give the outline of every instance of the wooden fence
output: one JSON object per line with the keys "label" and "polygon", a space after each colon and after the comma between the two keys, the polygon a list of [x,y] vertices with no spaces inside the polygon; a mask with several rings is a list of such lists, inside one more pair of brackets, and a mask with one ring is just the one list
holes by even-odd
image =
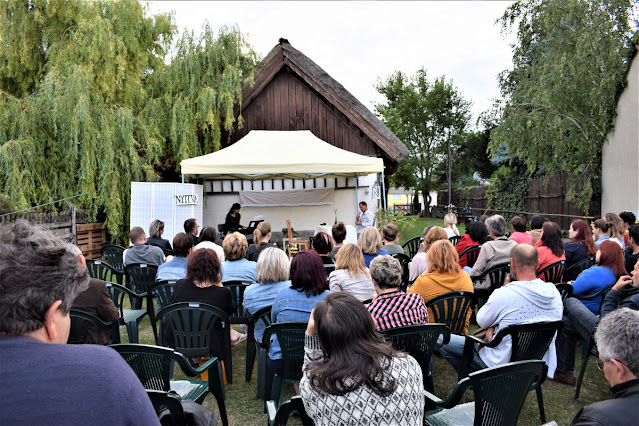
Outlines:
{"label": "wooden fence", "polygon": [[[498,213],[510,217],[517,215],[524,216],[529,220],[534,214],[540,214],[559,224],[562,229],[568,229],[572,220],[578,217],[594,217],[599,216],[601,208],[600,195],[596,193],[591,200],[588,212],[584,212],[576,207],[574,203],[566,200],[566,194],[568,190],[567,177],[565,174],[548,178],[546,182],[541,178],[529,180],[526,212],[500,211],[488,208],[488,200],[485,186],[477,186],[472,188],[453,191],[452,201],[457,208],[464,207],[472,208],[477,215]],[[447,199],[447,192],[440,192],[437,199]]]}
{"label": "wooden fence", "polygon": [[32,224],[45,228],[57,236],[75,243],[80,248],[87,259],[101,259],[100,250],[104,245],[108,244],[106,233],[103,222],[97,223],[87,223],[87,215],[86,211],[76,208],[72,203],[68,210],[57,212],[33,212],[4,215],[0,217],[0,225],[12,223],[20,219],[25,220]]}

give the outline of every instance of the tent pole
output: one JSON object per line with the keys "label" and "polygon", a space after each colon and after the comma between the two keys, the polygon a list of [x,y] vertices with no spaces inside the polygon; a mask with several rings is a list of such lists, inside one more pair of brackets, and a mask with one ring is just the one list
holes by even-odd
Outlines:
{"label": "tent pole", "polygon": [[182,176],[182,183],[184,183],[184,174],[180,175]]}
{"label": "tent pole", "polygon": [[356,201],[356,215],[357,215],[359,211],[359,207],[358,188],[358,177],[359,176],[355,175],[355,183]]}
{"label": "tent pole", "polygon": [[381,196],[383,201],[383,207],[385,211],[387,208],[386,204],[385,187],[384,172],[383,169],[381,173],[382,187],[382,192]]}

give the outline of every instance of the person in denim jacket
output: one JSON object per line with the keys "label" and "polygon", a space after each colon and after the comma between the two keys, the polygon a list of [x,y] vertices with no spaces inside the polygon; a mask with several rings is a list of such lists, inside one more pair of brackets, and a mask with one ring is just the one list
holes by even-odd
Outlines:
{"label": "person in denim jacket", "polygon": [[[289,280],[289,262],[285,252],[277,248],[268,248],[262,252],[257,263],[257,283],[249,285],[245,291],[243,304],[245,309],[252,315],[259,310],[265,307],[272,306],[277,295],[280,290],[287,288],[292,284]],[[259,321],[255,326],[255,340],[261,343],[265,327],[263,322]],[[224,245],[226,248],[226,239]]]}
{"label": "person in denim jacket", "polygon": [[[273,304],[271,315],[272,323],[289,322],[308,322],[312,309],[329,294],[325,270],[321,258],[315,251],[305,250],[292,257],[290,268],[291,286],[280,290]],[[272,334],[267,361],[268,367],[277,374],[283,374],[283,364],[281,348],[275,335]]]}
{"label": "person in denim jacket", "polygon": [[192,250],[193,246],[192,238],[188,235],[180,231],[173,239],[174,257],[169,261],[159,266],[157,272],[155,282],[175,280],[176,281],[185,278],[187,274],[187,257]]}

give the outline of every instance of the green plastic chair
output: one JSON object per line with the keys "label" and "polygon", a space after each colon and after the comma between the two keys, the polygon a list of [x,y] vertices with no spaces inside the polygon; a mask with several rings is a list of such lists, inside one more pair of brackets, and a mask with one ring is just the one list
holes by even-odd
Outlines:
{"label": "green plastic chair", "polygon": [[[210,348],[211,336],[217,329],[221,329],[224,337],[224,347],[220,348],[224,356],[220,358],[224,363],[227,375],[227,383],[232,384],[232,362],[229,318],[225,312],[218,308],[204,303],[190,302],[180,302],[165,307],[158,313],[156,319],[159,323],[159,332],[157,338],[157,344],[163,346],[170,347],[190,358],[210,356]],[[166,342],[164,329],[168,327],[171,331],[172,341]]]}
{"label": "green plastic chair", "polygon": [[599,315],[603,306],[604,301],[607,294],[612,288],[615,284],[608,286],[594,293],[589,295],[585,295],[573,296],[582,301],[585,300],[595,299],[599,298],[600,302],[599,307],[597,314]]}
{"label": "green plastic chair", "polygon": [[[158,267],[154,265],[134,263],[136,264],[130,264],[125,267],[126,287],[133,291],[133,292],[144,296],[142,299],[131,299],[131,307],[134,309],[141,309],[143,304],[142,301],[147,298],[147,296],[152,285],[155,284],[155,279]],[[147,312],[152,320],[155,314],[153,304],[147,304]],[[151,323],[154,336],[157,336],[157,331],[155,321],[152,321]]]}
{"label": "green plastic chair", "polygon": [[[563,321],[533,323],[529,324],[512,325],[500,330],[498,334],[494,337],[492,341],[488,342],[471,335],[466,335],[463,356],[463,365],[467,368],[463,375],[467,375],[473,358],[474,353],[478,353],[480,349],[484,347],[493,348],[500,344],[504,338],[509,335],[512,339],[512,348],[510,362],[529,360],[542,360],[550,345],[557,334],[563,327]],[[543,401],[541,385],[536,390],[540,414],[541,422],[546,423]]]}
{"label": "green plastic chair", "polygon": [[148,396],[151,401],[158,416],[166,409],[169,410],[172,420],[172,425],[187,425],[187,420],[182,405],[180,396],[174,393],[156,390],[146,390]]}
{"label": "green plastic chair", "polygon": [[[275,374],[268,368],[265,391],[267,401],[272,400],[275,408],[279,408],[279,403],[282,387],[284,382],[298,384],[302,376],[302,369],[304,357],[304,346],[305,334],[308,324],[307,322],[285,322],[273,324],[266,328],[263,339],[263,344],[269,345],[271,335],[276,335],[282,351],[283,367],[283,375]],[[272,386],[268,387],[271,382]]]}
{"label": "green plastic chair", "polygon": [[564,273],[565,266],[566,260],[562,260],[549,265],[535,273],[538,277],[540,274],[545,282],[558,283],[562,281],[562,277]]}
{"label": "green plastic chair", "polygon": [[124,302],[125,296],[132,300],[140,299],[144,298],[144,295],[140,295],[121,285],[110,282],[106,282],[106,286],[115,305],[120,313],[119,324],[127,326],[126,327],[129,343],[139,343],[139,325],[144,317],[148,312],[144,309],[132,309],[126,308]]}
{"label": "green plastic chair", "polygon": [[423,382],[424,388],[430,392],[434,391],[432,375],[430,368],[431,358],[436,345],[441,335],[443,339],[441,343],[445,344],[449,342],[450,338],[450,332],[447,326],[443,324],[425,324],[400,327],[386,330],[385,329],[382,333],[387,341],[397,350],[406,352],[416,359],[420,366],[423,374]]}
{"label": "green plastic chair", "polygon": [[402,282],[399,288],[406,293],[409,283],[409,265],[411,258],[406,255],[407,254],[398,253],[391,256],[396,259],[400,262],[402,270]]}
{"label": "green plastic chair", "polygon": [[110,265],[120,273],[123,274],[124,272],[123,255],[125,248],[118,245],[111,244],[104,246],[101,250],[101,254],[106,260],[109,265]]}
{"label": "green plastic chair", "polygon": [[477,303],[477,296],[472,292],[449,292],[436,297],[426,302],[426,307],[431,309],[433,323],[440,323],[446,325],[452,334],[462,334],[466,324],[466,319],[469,312],[472,312],[472,310]]}
{"label": "green plastic chair", "polygon": [[474,246],[468,247],[462,251],[459,255],[460,260],[463,256],[466,256],[467,260],[467,266],[471,268],[474,266],[481,250],[481,246],[480,245],[476,245]]}
{"label": "green plastic chair", "polygon": [[268,422],[269,426],[281,426],[286,425],[289,418],[293,411],[297,412],[299,416],[303,426],[313,426],[314,424],[313,420],[307,415],[301,396],[297,395],[292,397],[291,399],[281,404],[277,407],[274,401],[267,401],[266,405],[268,416]]}
{"label": "green plastic chair", "polygon": [[460,242],[461,236],[453,236],[448,238],[451,243],[454,247],[455,246]]}
{"label": "green plastic chair", "polygon": [[559,292],[561,296],[562,300],[562,302],[566,300],[566,298],[571,297],[574,290],[572,285],[567,283],[556,283],[555,286]]}
{"label": "green plastic chair", "polygon": [[71,322],[69,336],[66,344],[88,344],[88,330],[93,327],[98,328],[106,328],[111,343],[120,343],[120,337],[118,324],[118,320],[106,322],[103,321],[96,316],[84,311],[77,309],[70,309],[70,316]]}
{"label": "green plastic chair", "polygon": [[[429,392],[424,391],[425,401],[425,409],[424,424],[436,426],[443,425],[464,425],[489,426],[516,425],[517,421],[528,392],[539,388],[546,378],[547,372],[547,365],[542,361],[535,360],[514,362],[499,366],[478,371],[471,374],[457,383],[448,399],[444,401]],[[474,396],[474,402],[459,404],[465,392],[468,388],[472,389]]]}
{"label": "green plastic chair", "polygon": [[598,359],[599,355],[598,351],[594,337],[596,330],[596,326],[588,342],[589,343],[581,342],[582,352],[582,358],[580,370],[579,375],[577,379],[574,399],[577,400],[579,396],[585,370],[590,356],[592,356]]}
{"label": "green plastic chair", "polygon": [[[150,345],[130,344],[111,345],[111,347],[118,352],[129,365],[135,373],[145,389],[165,392],[174,391],[184,400],[194,401],[201,404],[210,391],[216,399],[222,420],[224,425],[228,425],[225,403],[225,394],[221,364],[216,357],[212,357],[203,364],[197,368],[193,368],[183,354],[169,348]],[[198,376],[208,370],[208,382],[192,379],[184,379],[176,380],[172,379],[173,362],[179,365],[184,374],[190,377]]]}
{"label": "green plastic chair", "polygon": [[[254,333],[249,330],[249,326],[251,321],[249,312],[244,309],[244,292],[252,282],[232,281],[223,282],[223,286],[228,288],[231,290],[232,296],[236,304],[236,311],[231,315],[229,317],[231,324],[243,324],[247,326],[246,364],[245,379],[246,382],[250,382],[252,374],[253,363],[255,356],[255,344]],[[251,352],[252,354],[252,362],[251,359]]]}
{"label": "green plastic chair", "polygon": [[108,281],[112,282],[115,281],[120,284],[122,283],[123,273],[117,270],[113,267],[107,263],[99,260],[89,259],[91,260],[86,260],[87,270],[91,278],[99,279],[104,281]]}
{"label": "green plastic chair", "polygon": [[415,237],[402,244],[402,248],[403,248],[406,255],[412,259],[418,251],[420,246],[423,241],[423,237]]}
{"label": "green plastic chair", "polygon": [[258,359],[258,367],[257,386],[256,399],[265,399],[266,379],[266,373],[267,367],[266,360],[268,348],[268,342],[263,343],[256,341],[254,336],[256,325],[262,323],[265,329],[272,324],[271,311],[272,306],[268,306],[259,310],[254,314],[250,318],[248,333],[253,336],[253,350],[249,354],[250,360],[247,359],[247,369],[252,373],[256,354]]}
{"label": "green plastic chair", "polygon": [[[154,283],[149,289],[147,299],[148,306],[153,306],[153,299],[157,299],[157,311],[171,304],[173,295],[177,281],[173,280],[165,280]],[[153,320],[154,323],[154,317]]]}
{"label": "green plastic chair", "polygon": [[593,266],[595,263],[594,257],[589,257],[591,258],[586,258],[579,261],[564,270],[564,272],[562,280],[565,281],[575,280],[580,273],[589,268]]}
{"label": "green plastic chair", "polygon": [[479,309],[488,299],[494,290],[503,286],[506,278],[510,271],[510,263],[505,263],[492,266],[479,275],[477,276],[471,276],[473,283],[487,279],[490,281],[490,287],[487,289],[475,289],[474,293],[478,298],[477,308]]}

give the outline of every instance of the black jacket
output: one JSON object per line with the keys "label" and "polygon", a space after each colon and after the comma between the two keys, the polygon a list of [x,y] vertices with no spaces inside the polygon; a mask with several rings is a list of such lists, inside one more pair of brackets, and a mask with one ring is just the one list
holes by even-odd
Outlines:
{"label": "black jacket", "polygon": [[611,391],[614,395],[613,399],[598,402],[582,408],[571,422],[571,425],[617,425],[636,424],[639,402],[639,379],[635,379],[617,385],[612,387]]}

